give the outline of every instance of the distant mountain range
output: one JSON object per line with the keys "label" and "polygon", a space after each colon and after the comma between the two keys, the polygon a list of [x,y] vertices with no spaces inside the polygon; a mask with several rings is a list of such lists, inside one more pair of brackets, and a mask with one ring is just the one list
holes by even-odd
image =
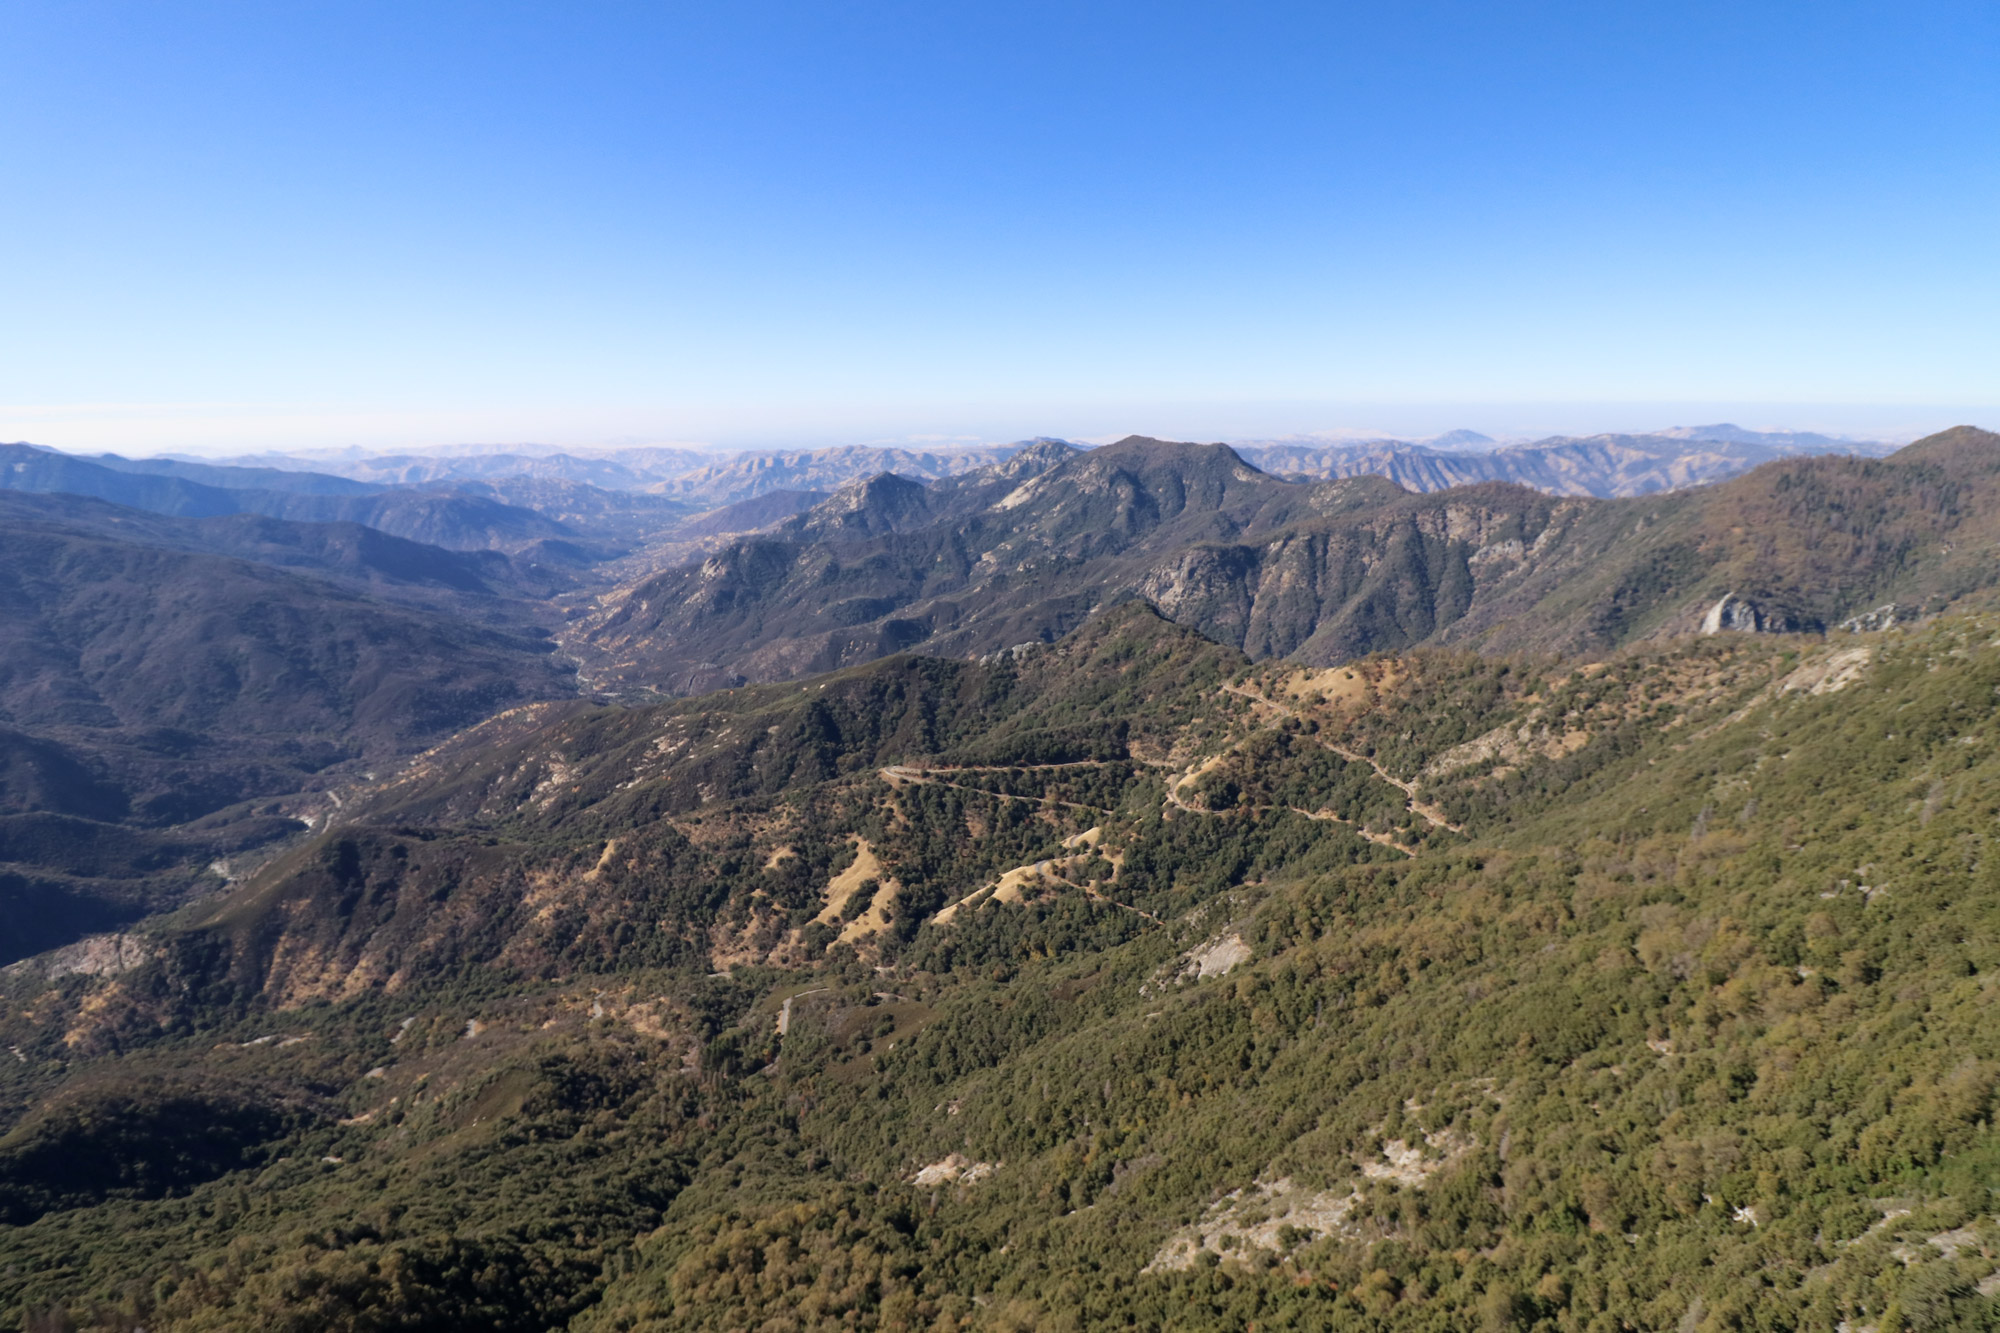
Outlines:
{"label": "distant mountain range", "polygon": [[1727,423],[1701,427],[1678,427],[1646,434],[1608,434],[1585,437],[1554,437],[1529,444],[1480,449],[1468,446],[1494,443],[1472,432],[1456,432],[1421,445],[1385,439],[1341,446],[1286,442],[1237,445],[1237,452],[1259,468],[1276,474],[1327,479],[1368,475],[1385,477],[1413,491],[1432,491],[1487,481],[1515,482],[1554,494],[1608,497],[1654,494],[1720,481],[1781,457],[1823,454],[1882,455],[1892,446],[1796,432],[1756,433]]}
{"label": "distant mountain range", "polygon": [[373,485],[422,486],[521,478],[579,483],[610,490],[646,492],[699,508],[719,507],[775,490],[832,490],[847,482],[886,471],[921,479],[934,479],[989,465],[1024,446],[1004,444],[919,450],[891,447],[851,446],[809,450],[751,451],[732,454],[673,448],[632,448],[589,457],[560,452],[438,453],[322,458],[267,454],[226,460],[232,466],[303,469],[311,467]]}
{"label": "distant mountain range", "polygon": [[[655,495],[695,511],[720,507],[776,490],[826,491],[885,472],[927,482],[983,468],[1041,440],[1010,444],[917,450],[869,446],[727,454],[679,448],[633,448],[584,456],[555,450],[472,452],[456,450],[397,455],[250,455],[215,463],[151,459],[140,464],[106,455],[94,460],[106,466],[233,487],[278,487],[272,477],[292,477],[289,488],[321,490],[336,484],[432,488],[478,482],[502,489],[486,493],[534,508],[523,482]],[[1717,481],[1778,457],[1823,453],[1881,455],[1893,446],[1803,432],[1762,432],[1722,423],[1645,433],[1560,437],[1500,447],[1488,436],[1462,428],[1417,443],[1387,438],[1340,444],[1316,440],[1246,441],[1233,446],[1244,459],[1273,474],[1326,478],[1377,474],[1419,491],[1492,480],[1514,481],[1554,493],[1605,496],[1645,494]]]}
{"label": "distant mountain range", "polygon": [[474,495],[372,486],[326,475],[159,460],[129,460],[110,455],[88,460],[23,444],[0,444],[0,490],[81,495],[172,516],[203,517],[248,513],[299,521],[360,523],[397,536],[457,549],[521,549],[538,542],[575,538],[576,531],[535,511]]}
{"label": "distant mountain range", "polygon": [[[869,447],[720,454],[680,448],[638,448],[587,457],[546,449],[493,452],[458,450],[379,456],[347,451],[327,456],[253,455],[219,462],[177,458],[131,459],[113,454],[82,458],[28,445],[0,445],[0,489],[85,495],[159,513],[192,517],[245,513],[308,522],[358,522],[404,538],[459,550],[504,550],[572,568],[610,561],[613,580],[669,566],[710,549],[718,537],[760,529],[799,510],[806,500],[885,473],[926,485],[981,471],[1049,440],[927,450]],[[1887,446],[1795,432],[1760,433],[1720,423],[1645,434],[1558,438],[1501,447],[1479,433],[1460,429],[1421,443],[1387,440],[1340,444],[1297,440],[1241,444],[1237,456],[1273,476],[1319,480],[1377,475],[1418,493],[1497,480],[1514,482],[1553,494],[1610,497],[1674,491],[1718,481],[1779,458],[1816,453],[1882,454]]]}
{"label": "distant mountain range", "polygon": [[1818,630],[1887,600],[1929,606],[1994,584],[1985,533],[2000,530],[2000,437],[1966,427],[1915,443],[1885,461],[1831,456],[1782,459],[1732,481],[1661,495],[1607,500],[1561,497],[1498,481],[1419,495],[1374,475],[1305,483],[1269,476],[1226,447],[1132,438],[1091,452],[1045,441],[993,467],[926,487],[888,474],[851,486],[796,518],[633,586],[577,631],[572,645],[599,686],[691,693],[737,682],[784,679],[912,649],[960,657],[1061,637],[1102,605],[1143,597],[1175,620],[1252,655],[1327,663],[1428,642],[1560,651],[1598,650],[1647,635],[1692,631],[1721,598],[1737,597],[1741,623]]}

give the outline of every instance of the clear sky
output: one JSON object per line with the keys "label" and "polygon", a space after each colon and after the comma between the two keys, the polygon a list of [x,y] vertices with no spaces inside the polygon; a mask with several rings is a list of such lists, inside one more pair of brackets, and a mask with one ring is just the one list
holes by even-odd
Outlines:
{"label": "clear sky", "polygon": [[758,3],[215,3],[0,0],[0,438],[129,450],[513,440],[751,444],[1153,433],[1211,438],[1338,429],[1539,431],[1691,424],[1726,412],[1747,424],[1908,431],[1963,418],[2000,422],[2000,4],[1652,0],[1521,3]]}

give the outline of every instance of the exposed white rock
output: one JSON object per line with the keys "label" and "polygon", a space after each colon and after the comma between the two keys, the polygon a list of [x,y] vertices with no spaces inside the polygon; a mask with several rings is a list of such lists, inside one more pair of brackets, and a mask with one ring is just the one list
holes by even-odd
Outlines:
{"label": "exposed white rock", "polygon": [[1896,627],[1903,619],[1907,619],[1908,608],[1901,608],[1897,603],[1891,602],[1842,621],[1839,627],[1852,633],[1885,631]]}
{"label": "exposed white rock", "polygon": [[10,976],[35,975],[51,980],[71,975],[103,976],[116,975],[137,968],[152,956],[151,946],[140,935],[112,933],[88,937],[52,951],[13,963],[0,970]]}
{"label": "exposed white rock", "polygon": [[952,1183],[969,1186],[994,1173],[999,1168],[997,1163],[971,1160],[958,1153],[952,1153],[939,1161],[922,1167],[910,1179],[910,1183],[919,1186],[936,1186]]}
{"label": "exposed white rock", "polygon": [[1173,1234],[1141,1272],[1155,1273],[1190,1269],[1205,1250],[1218,1255],[1256,1250],[1277,1251],[1282,1249],[1288,1233],[1298,1239],[1351,1234],[1350,1219],[1362,1196],[1352,1189],[1311,1191],[1300,1188],[1287,1176],[1231,1192],[1209,1208],[1197,1222]]}
{"label": "exposed white rock", "polygon": [[[1283,1250],[1288,1244],[1326,1236],[1359,1237],[1351,1218],[1364,1197],[1352,1186],[1316,1191],[1300,1188],[1289,1176],[1257,1182],[1223,1196],[1190,1225],[1174,1232],[1142,1271],[1152,1273],[1188,1269],[1206,1251],[1219,1255]],[[1475,1140],[1447,1129],[1425,1137],[1422,1149],[1399,1139],[1386,1142],[1380,1155],[1361,1161],[1360,1172],[1369,1179],[1391,1181],[1406,1188],[1423,1189],[1432,1175],[1476,1146]]]}
{"label": "exposed white rock", "polygon": [[1231,933],[1207,943],[1188,955],[1183,974],[1201,979],[1224,975],[1235,968],[1252,960],[1253,952],[1238,933]]}
{"label": "exposed white rock", "polygon": [[1711,635],[1724,632],[1763,633],[1783,633],[1792,628],[1788,618],[1767,611],[1731,592],[1726,594],[1712,606],[1704,616],[1699,630],[1703,635]]}
{"label": "exposed white rock", "polygon": [[1840,650],[1825,657],[1803,664],[1788,674],[1778,687],[1778,695],[1800,692],[1812,695],[1823,695],[1838,692],[1860,679],[1873,658],[1874,648],[1863,646]]}

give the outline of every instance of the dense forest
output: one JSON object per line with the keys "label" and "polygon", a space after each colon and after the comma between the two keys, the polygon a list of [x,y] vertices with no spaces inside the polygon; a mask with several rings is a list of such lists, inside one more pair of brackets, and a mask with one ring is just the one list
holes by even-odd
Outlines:
{"label": "dense forest", "polygon": [[824,678],[631,709],[566,703],[519,710],[348,796],[351,815],[239,886],[135,933],[10,969],[0,1074],[0,1302],[21,1329],[809,1329],[814,1328],[1977,1329],[1997,1323],[1993,987],[2000,982],[1998,625],[1975,615],[1833,639],[1726,634],[1586,661],[1428,652],[1321,670],[1257,663],[1128,605],[1057,644],[970,663],[899,657]]}

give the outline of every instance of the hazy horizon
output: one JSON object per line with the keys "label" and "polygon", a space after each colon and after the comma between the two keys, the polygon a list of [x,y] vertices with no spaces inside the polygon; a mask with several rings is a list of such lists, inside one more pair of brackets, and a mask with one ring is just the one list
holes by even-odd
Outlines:
{"label": "hazy horizon", "polygon": [[2000,46],[2000,10],[1961,1],[1905,10],[1815,6],[1134,6],[635,8],[77,6],[30,1],[0,15],[0,156],[13,204],[1,217],[0,436],[77,449],[204,453],[532,439],[575,446],[688,441],[729,449],[1143,433],[1215,440],[1326,432],[1534,436],[1708,422],[1904,437],[1963,420],[2000,422],[2000,270],[1991,253],[2000,86],[1984,76]]}
{"label": "hazy horizon", "polygon": [[218,419],[130,416],[101,409],[90,416],[0,408],[0,437],[73,453],[224,458],[266,454],[304,457],[530,450],[590,454],[649,448],[675,448],[723,454],[858,447],[930,449],[985,447],[1047,436],[1100,445],[1133,434],[1169,439],[1240,443],[1323,442],[1330,444],[1385,439],[1421,442],[1459,430],[1475,431],[1506,445],[1565,435],[1640,434],[1673,428],[1728,424],[1754,431],[1815,433],[1867,442],[1903,443],[1958,424],[1989,425],[2000,420],[2000,407],[1897,405],[1781,405],[1746,403],[1648,403],[1364,408],[1343,420],[1287,408],[1132,410],[1129,425],[1109,424],[1116,413],[1068,413],[1076,428],[1029,425],[950,431],[815,428],[753,430],[706,438],[664,432],[613,435],[552,429],[511,435],[389,430],[362,432],[285,430],[259,415]]}

